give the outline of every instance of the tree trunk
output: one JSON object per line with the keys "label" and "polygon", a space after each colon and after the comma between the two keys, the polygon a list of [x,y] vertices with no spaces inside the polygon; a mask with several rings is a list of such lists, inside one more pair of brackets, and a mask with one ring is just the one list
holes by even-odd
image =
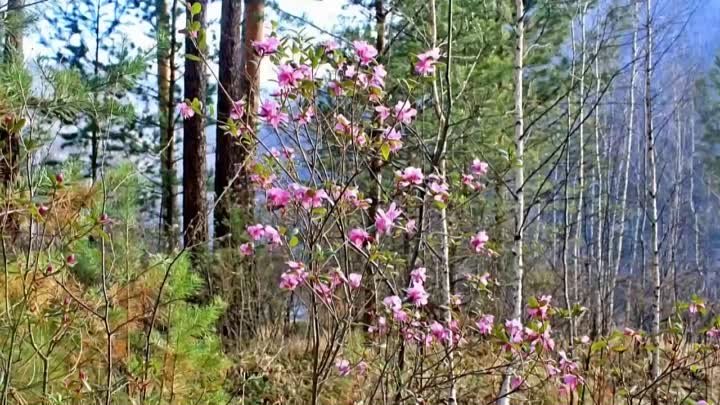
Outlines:
{"label": "tree trunk", "polygon": [[23,9],[25,0],[9,0],[7,3],[7,11],[6,20],[10,23],[6,25],[5,40],[3,51],[5,61],[9,61],[15,57],[19,60],[23,60],[23,31],[22,27],[24,23],[24,14]]}
{"label": "tree trunk", "polygon": [[[653,307],[652,342],[655,347],[652,353],[651,375],[654,380],[658,379],[660,374],[660,347],[661,341],[660,337],[661,307],[661,279],[658,232],[657,183],[655,152],[655,144],[653,122],[652,97],[651,86],[653,70],[652,59],[652,11],[651,0],[646,0],[646,43],[645,66],[645,123],[646,127],[648,172],[649,176],[648,187],[648,194],[650,207],[649,220],[651,228],[651,239],[650,243],[651,253],[651,263],[653,279]],[[656,389],[653,395],[653,403],[658,402]]]}
{"label": "tree trunk", "polygon": [[694,100],[691,100],[691,111],[689,123],[690,127],[690,155],[688,159],[688,176],[689,180],[688,201],[691,214],[693,218],[694,255],[694,263],[695,269],[701,279],[701,283],[698,294],[702,294],[705,290],[706,286],[706,276],[701,265],[700,256],[700,234],[698,216],[695,205],[694,196],[694,178],[695,174],[694,170],[695,148],[695,121],[696,113]]}
{"label": "tree trunk", "polygon": [[[512,319],[521,319],[523,298],[523,273],[524,269],[523,256],[523,240],[525,205],[524,196],[524,132],[523,90],[525,25],[524,24],[525,13],[524,8],[524,0],[515,0],[516,11],[515,9],[516,35],[514,82],[515,151],[517,162],[515,172],[515,198],[516,202],[515,213],[515,223],[513,249],[513,287],[512,301],[513,308]],[[510,401],[509,394],[511,390],[512,366],[506,372],[502,383],[498,405],[508,405]]]}
{"label": "tree trunk", "polygon": [[581,13],[580,20],[581,42],[580,50],[581,54],[581,59],[578,100],[579,104],[579,115],[580,122],[578,138],[578,190],[575,222],[576,226],[573,264],[574,278],[574,298],[577,303],[579,296],[578,277],[580,273],[580,256],[582,252],[581,245],[583,236],[584,212],[584,190],[585,186],[584,169],[585,164],[584,159],[584,123],[585,85],[585,72],[587,63],[587,59],[585,50],[586,40],[586,32],[585,21],[587,8],[587,4],[583,4],[580,11]]}
{"label": "tree trunk", "polygon": [[[228,245],[232,238],[228,237],[233,229],[231,215],[236,207],[235,203],[239,203],[244,206],[248,205],[248,199],[240,201],[240,195],[249,197],[250,193],[241,191],[248,188],[247,176],[239,176],[244,167],[244,163],[248,156],[248,151],[242,143],[240,138],[228,133],[225,124],[230,118],[233,103],[242,99],[244,95],[243,80],[244,73],[243,67],[242,18],[242,0],[222,0],[222,7],[220,25],[219,70],[219,89],[217,103],[216,149],[215,162],[215,196],[217,204],[214,211],[215,235],[223,244]],[[242,228],[242,224],[236,224],[238,228]]]}
{"label": "tree trunk", "polygon": [[[368,217],[373,221],[382,200],[382,169],[385,163],[380,157],[372,159],[370,166],[370,175],[373,186],[371,201],[368,211]],[[366,272],[372,276],[367,278],[367,284],[364,289],[366,295],[364,299],[365,305],[363,316],[363,325],[370,325],[375,312],[375,306],[377,298],[377,283],[376,276],[373,271],[372,266],[369,265]],[[385,23],[386,13],[384,9],[384,0],[375,0],[374,5],[376,26],[376,48],[378,52],[378,59],[382,56],[385,44]],[[377,130],[372,133],[373,137],[379,137],[382,132]],[[431,4],[431,13],[435,12]],[[409,266],[414,266],[414,263],[409,263]]]}
{"label": "tree trunk", "polygon": [[594,228],[595,234],[595,259],[596,285],[592,293],[594,312],[592,337],[596,337],[601,333],[603,321],[603,309],[601,301],[601,294],[603,287],[603,253],[602,249],[603,245],[603,217],[602,174],[600,144],[600,104],[601,81],[599,64],[600,42],[600,36],[596,40],[594,60],[594,71],[596,90],[596,104],[594,108],[594,140],[595,146],[594,150],[595,160],[594,169],[595,173],[594,177],[595,211],[594,219],[596,224]]}
{"label": "tree trunk", "polygon": [[[183,204],[184,238],[185,247],[194,249],[208,240],[208,232],[206,194],[206,166],[205,115],[201,113],[183,121]],[[207,81],[204,63],[186,57],[185,62],[184,87],[184,99],[191,101],[196,98],[201,102],[204,110],[206,97]],[[200,50],[196,46],[192,37],[187,35],[185,41],[185,49],[186,55],[191,55],[197,58],[202,58]],[[193,18],[204,27],[207,4],[207,0],[199,0],[203,10]],[[204,33],[200,33],[196,41],[200,42],[204,41]],[[188,8],[187,11],[188,26],[192,17]]]}
{"label": "tree trunk", "polygon": [[157,49],[158,77],[158,98],[160,129],[161,191],[161,229],[163,244],[170,250],[174,249],[176,242],[175,226],[177,217],[176,192],[175,155],[174,93],[175,85],[175,54],[176,40],[175,33],[176,19],[175,12],[177,0],[173,1],[170,12],[166,0],[156,0],[157,25],[156,30],[159,39],[165,34],[169,34],[169,43],[159,45]]}
{"label": "tree trunk", "polygon": [[[633,31],[632,50],[632,56],[629,91],[629,100],[628,123],[625,144],[624,170],[619,212],[620,212],[618,239],[614,264],[610,281],[609,291],[608,314],[608,329],[613,328],[613,318],[615,303],[615,289],[622,259],[625,236],[625,230],[627,199],[631,159],[630,161],[633,144],[635,108],[635,84],[637,72],[637,65],[635,62],[638,52],[637,41],[639,26]],[[634,16],[637,20],[638,14],[638,3],[635,2]],[[630,290],[628,289],[626,293],[626,299],[630,297]],[[634,267],[634,262],[631,262],[630,268]],[[630,278],[630,283],[632,283],[632,278]]]}

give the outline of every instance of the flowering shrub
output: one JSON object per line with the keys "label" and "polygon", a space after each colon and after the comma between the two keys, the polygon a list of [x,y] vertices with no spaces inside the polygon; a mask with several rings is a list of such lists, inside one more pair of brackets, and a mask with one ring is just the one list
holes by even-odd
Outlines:
{"label": "flowering shrub", "polygon": [[[485,401],[496,398],[502,378],[510,373],[510,397],[542,391],[566,404],[599,394],[591,390],[604,389],[605,380],[587,376],[609,360],[599,340],[592,343],[586,336],[559,350],[553,324],[566,328],[567,312],[553,308],[551,295],[529,299],[526,318],[498,321],[489,313],[494,279],[488,272],[471,270],[488,265],[498,254],[488,232],[459,226],[448,235],[462,264],[453,271],[466,276],[453,284],[450,301],[445,300],[441,289],[439,259],[431,258],[424,266],[417,262],[419,250],[437,251],[438,215],[444,209],[462,210],[467,198],[482,198],[489,164],[473,157],[462,171],[443,175],[429,156],[416,157],[427,140],[410,135],[419,133],[414,121],[426,118],[415,103],[433,79],[442,54],[438,47],[419,54],[413,70],[416,75],[402,100],[386,93],[387,71],[377,60],[378,51],[365,41],[355,41],[347,50],[331,41],[315,46],[296,39],[271,37],[254,47],[277,66],[276,91],[261,102],[258,114],[265,127],[258,133],[234,120],[225,124],[231,134],[254,144],[264,153],[252,172],[253,185],[265,193],[264,222],[247,227],[247,242],[239,247],[246,261],[265,253],[282,261],[277,287],[288,295],[287,312],[303,313],[309,329],[311,362],[295,373],[305,374],[309,385],[303,399],[318,404],[324,391],[343,384],[342,380],[354,380],[352,398],[359,403],[373,403],[381,398],[394,398],[395,402],[437,403],[446,399],[449,391],[461,390],[459,398],[473,398],[475,376],[482,376],[496,388],[483,389]],[[384,170],[376,171],[377,161],[395,170],[391,183],[380,178]],[[628,389],[623,395],[632,398],[646,392]],[[621,371],[617,383],[633,377]],[[373,183],[383,191],[370,197]],[[351,344],[359,332],[363,344]],[[471,361],[479,355],[484,361]]]}

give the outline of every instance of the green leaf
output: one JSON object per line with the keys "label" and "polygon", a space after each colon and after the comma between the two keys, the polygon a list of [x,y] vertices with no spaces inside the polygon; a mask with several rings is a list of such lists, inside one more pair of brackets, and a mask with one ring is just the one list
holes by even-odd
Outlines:
{"label": "green leaf", "polygon": [[191,12],[192,16],[194,16],[200,14],[202,10],[202,6],[200,3],[196,2],[192,4],[191,8]]}
{"label": "green leaf", "polygon": [[293,248],[297,246],[299,243],[300,242],[298,237],[297,236],[293,236],[290,240],[289,243],[289,247]]}
{"label": "green leaf", "polygon": [[202,60],[201,58],[197,56],[192,54],[186,53],[185,55],[186,59],[197,62],[202,62]]}
{"label": "green leaf", "polygon": [[388,144],[386,143],[382,144],[380,151],[383,159],[383,160],[387,161],[389,159],[390,153],[390,148]]}
{"label": "green leaf", "polygon": [[593,342],[590,349],[592,354],[596,353],[606,348],[608,343],[604,340],[598,340],[600,341]]}

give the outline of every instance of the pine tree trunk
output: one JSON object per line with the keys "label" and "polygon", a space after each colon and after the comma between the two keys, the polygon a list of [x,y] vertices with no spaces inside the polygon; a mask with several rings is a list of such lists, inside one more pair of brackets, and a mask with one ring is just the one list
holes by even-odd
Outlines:
{"label": "pine tree trunk", "polygon": [[165,34],[169,34],[169,42],[158,46],[157,54],[158,74],[158,100],[160,128],[160,133],[161,215],[161,228],[163,243],[169,250],[173,249],[176,243],[176,237],[175,228],[177,215],[176,192],[175,153],[174,93],[175,85],[175,12],[177,0],[173,0],[172,8],[169,13],[166,0],[156,0],[157,24],[156,31],[159,39]]}
{"label": "pine tree trunk", "polygon": [[7,13],[6,18],[8,21],[13,20],[10,24],[6,26],[5,41],[3,51],[5,61],[10,61],[12,58],[23,59],[23,31],[22,27],[24,16],[23,8],[25,0],[9,0],[7,3]]}
{"label": "pine tree trunk", "polygon": [[242,190],[250,185],[242,178],[235,178],[243,169],[248,152],[241,142],[241,139],[228,133],[224,125],[229,119],[233,103],[242,99],[244,94],[243,83],[244,73],[242,69],[243,64],[242,21],[242,0],[222,0],[220,27],[219,72],[219,87],[217,105],[216,148],[215,163],[215,196],[217,204],[214,211],[215,237],[221,240],[223,244],[229,244],[231,238],[224,238],[232,232],[231,214],[235,208]]}
{"label": "pine tree trunk", "polygon": [[[183,202],[184,240],[185,246],[194,249],[208,240],[208,232],[206,194],[206,166],[205,117],[202,113],[185,120],[183,124]],[[207,83],[206,71],[203,62],[185,58],[184,88],[184,99],[191,101],[196,98],[201,101],[205,110]],[[185,41],[185,53],[201,59],[201,52],[195,45],[191,36],[187,35]],[[199,0],[203,10],[194,17],[204,28],[207,4],[207,0]],[[188,20],[192,19],[189,8],[186,12]],[[200,34],[197,41],[204,41],[204,35]]]}

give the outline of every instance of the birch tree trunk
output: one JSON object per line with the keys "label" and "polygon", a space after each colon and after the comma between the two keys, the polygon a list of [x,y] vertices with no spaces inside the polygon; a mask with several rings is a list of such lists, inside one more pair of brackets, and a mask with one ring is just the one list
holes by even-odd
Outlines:
{"label": "birch tree trunk", "polygon": [[[514,83],[515,88],[514,97],[515,127],[515,157],[517,161],[515,171],[515,197],[516,201],[513,252],[513,271],[514,275],[513,286],[513,306],[512,319],[520,319],[522,314],[523,290],[523,273],[524,269],[523,254],[524,201],[524,123],[523,99],[524,51],[525,32],[524,20],[525,16],[524,5],[524,0],[515,0],[516,37]],[[509,394],[511,390],[510,384],[513,371],[512,367],[508,367],[500,391],[500,397],[497,401],[498,405],[508,405],[510,401]]]}
{"label": "birch tree trunk", "polygon": [[594,189],[595,209],[594,219],[596,224],[595,229],[595,258],[596,286],[593,290],[592,294],[594,310],[593,328],[592,332],[593,336],[598,336],[601,332],[603,320],[602,318],[603,312],[601,301],[603,267],[602,254],[603,229],[602,224],[603,220],[602,187],[602,174],[600,144],[600,103],[601,81],[599,63],[600,41],[599,34],[596,41],[594,60],[594,71],[596,90],[596,104],[594,108],[594,153],[595,157],[594,172],[594,181],[595,185]]}
{"label": "birch tree trunk", "polygon": [[696,112],[694,98],[690,104],[691,112],[689,121],[690,139],[690,149],[688,161],[688,172],[689,182],[688,199],[690,211],[693,218],[694,257],[694,266],[701,280],[699,295],[705,291],[706,285],[706,276],[701,265],[700,254],[700,234],[698,216],[695,205],[694,196],[694,181],[695,173],[694,169],[695,149],[695,120]]}
{"label": "birch tree trunk", "polygon": [[[635,84],[637,73],[637,67],[636,60],[638,52],[637,42],[639,26],[637,26],[638,10],[638,2],[635,2],[634,11],[634,16],[636,20],[636,27],[633,31],[632,48],[632,55],[629,91],[629,99],[628,122],[625,144],[624,169],[622,183],[622,188],[620,202],[620,213],[618,239],[614,263],[610,280],[608,309],[609,317],[608,330],[614,326],[613,317],[615,305],[615,289],[622,259],[625,236],[625,229],[628,187],[630,171],[631,157],[633,145],[635,109]],[[632,276],[628,282],[632,284]],[[635,263],[631,262],[631,269]],[[631,289],[629,288],[627,298]]]}
{"label": "birch tree trunk", "polygon": [[[448,140],[451,131],[450,122],[453,106],[453,90],[450,75],[452,65],[453,25],[453,0],[448,0],[448,6],[447,27],[448,31],[447,38],[447,62],[445,70],[445,77],[446,85],[444,111],[435,109],[441,125],[438,132],[438,140],[433,157],[433,166],[440,174],[444,182],[447,174],[446,159]],[[448,327],[452,322],[453,317],[452,310],[452,273],[450,263],[450,244],[447,209],[444,205],[440,210],[440,236],[441,244],[440,265],[443,311],[443,321]],[[448,369],[448,395],[446,403],[450,405],[457,405],[457,397],[456,384],[454,372],[453,335],[451,330],[446,347],[446,357],[445,361]],[[437,44],[437,27],[436,4],[435,0],[430,0],[431,24],[433,47]],[[438,100],[437,81],[437,76],[434,76],[433,91],[434,95]]]}
{"label": "birch tree trunk", "polygon": [[[652,58],[652,9],[651,0],[646,0],[646,43],[645,66],[645,123],[646,127],[648,174],[648,193],[650,209],[648,217],[651,228],[650,242],[651,254],[651,264],[653,279],[653,308],[652,341],[655,348],[652,353],[651,370],[651,377],[656,380],[660,374],[660,347],[661,341],[660,337],[661,307],[661,278],[659,250],[658,231],[657,184],[655,153],[651,84],[653,71]],[[657,403],[657,391],[655,391],[653,401]]]}
{"label": "birch tree trunk", "polygon": [[580,20],[581,42],[580,50],[581,54],[581,61],[579,83],[579,92],[578,96],[579,106],[579,116],[580,122],[578,138],[578,189],[576,215],[576,228],[573,263],[575,284],[574,286],[575,300],[577,302],[579,298],[579,292],[578,279],[580,272],[580,267],[581,243],[583,235],[584,211],[584,168],[585,164],[584,159],[584,114],[585,92],[585,73],[587,62],[587,58],[585,50],[586,38],[586,32],[585,21],[587,9],[587,4],[583,3],[580,7]]}

